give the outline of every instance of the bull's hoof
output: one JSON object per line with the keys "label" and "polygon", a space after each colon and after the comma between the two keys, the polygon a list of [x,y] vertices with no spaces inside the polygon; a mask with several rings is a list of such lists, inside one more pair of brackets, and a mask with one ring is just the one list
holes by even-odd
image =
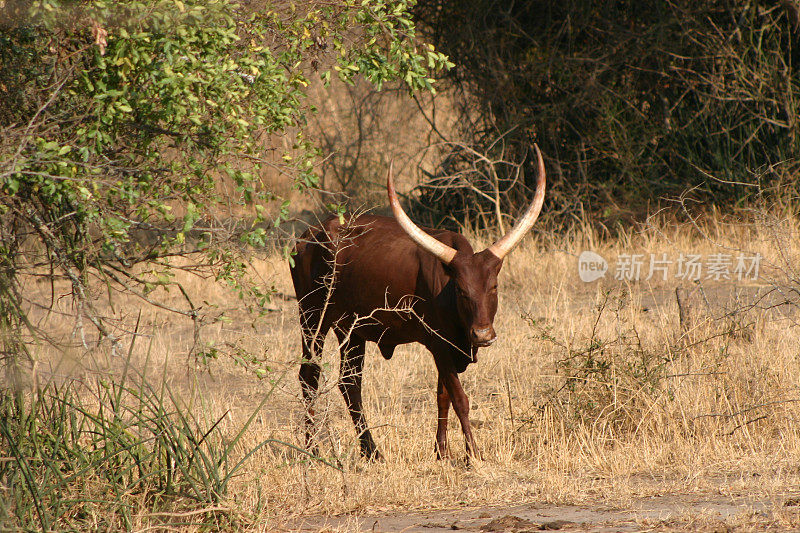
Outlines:
{"label": "bull's hoof", "polygon": [[466,460],[468,466],[477,462],[484,462],[483,454],[478,450],[471,450],[467,449]]}
{"label": "bull's hoof", "polygon": [[436,460],[449,460],[453,458],[451,452],[447,446],[441,446],[436,442],[435,447]]}
{"label": "bull's hoof", "polygon": [[362,443],[361,450],[361,455],[368,461],[372,462],[379,461],[383,461],[383,456],[374,443],[366,444]]}
{"label": "bull's hoof", "polygon": [[376,448],[367,453],[362,451],[362,455],[367,461],[372,462],[379,462],[384,460],[382,453]]}

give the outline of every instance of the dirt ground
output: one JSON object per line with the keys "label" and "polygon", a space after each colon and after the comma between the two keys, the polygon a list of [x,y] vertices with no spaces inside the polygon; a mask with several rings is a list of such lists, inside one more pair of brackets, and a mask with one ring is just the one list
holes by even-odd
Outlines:
{"label": "dirt ground", "polygon": [[560,505],[531,502],[506,506],[491,506],[422,512],[393,512],[382,514],[349,514],[338,516],[309,516],[276,525],[276,529],[292,531],[350,531],[421,532],[438,533],[448,531],[515,532],[557,530],[599,533],[645,531],[726,531],[790,530],[792,521],[800,514],[800,493],[765,496],[754,490],[752,494],[740,493],[728,494],[722,483],[717,491],[662,495],[635,499],[627,502],[607,503],[600,499],[578,505]]}
{"label": "dirt ground", "polygon": [[713,532],[779,530],[797,530],[793,526],[800,515],[800,492],[765,495],[758,490],[758,480],[755,476],[751,493],[741,491],[731,492],[724,480],[718,480],[717,490],[680,493],[675,492],[615,502],[601,498],[574,505],[540,503],[534,501],[503,506],[468,507],[456,509],[412,512],[392,512],[377,514],[345,514],[337,516],[309,516],[274,524],[275,529],[291,531],[354,531],[442,533],[446,531],[510,532],[547,531],[561,530],[565,531],[602,533],[646,531],[708,531]]}
{"label": "dirt ground", "polygon": [[437,533],[456,530],[493,532],[506,531],[515,532],[553,530],[597,532],[621,532],[651,530],[685,530],[730,531],[739,523],[750,522],[754,530],[759,526],[771,527],[768,523],[772,509],[785,503],[740,496],[729,497],[711,494],[670,495],[637,500],[625,507],[609,506],[600,502],[583,505],[549,505],[532,503],[507,507],[490,507],[417,513],[397,513],[382,515],[351,515],[335,517],[310,517],[284,525],[288,531],[335,531],[343,529],[364,531],[407,532],[424,532]]}

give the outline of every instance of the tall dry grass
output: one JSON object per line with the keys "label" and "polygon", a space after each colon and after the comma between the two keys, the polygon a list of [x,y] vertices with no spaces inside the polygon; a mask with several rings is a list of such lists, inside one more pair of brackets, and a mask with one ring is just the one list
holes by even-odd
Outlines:
{"label": "tall dry grass", "polygon": [[[278,254],[253,260],[257,275],[277,289],[274,310],[263,318],[248,317],[234,297],[210,281],[185,278],[184,288],[216,307],[217,320],[204,326],[202,341],[216,345],[212,360],[186,357],[193,336],[191,325],[152,308],[143,310],[140,329],[148,337],[133,348],[131,363],[155,380],[165,379],[184,410],[231,441],[255,411],[251,425],[230,448],[234,463],[260,446],[228,483],[229,489],[219,505],[240,526],[269,530],[302,515],[512,504],[525,501],[575,503],[601,500],[622,505],[632,498],[657,494],[714,491],[768,496],[791,490],[800,480],[800,366],[797,292],[800,220],[768,212],[747,212],[736,218],[712,214],[699,221],[679,223],[671,216],[657,216],[639,228],[623,230],[613,239],[583,224],[561,234],[535,233],[508,257],[501,274],[500,309],[495,324],[500,338],[461,377],[472,404],[472,418],[485,460],[467,465],[455,416],[450,419],[451,446],[457,459],[437,462],[434,452],[436,374],[431,355],[418,345],[400,346],[391,361],[385,361],[372,344],[368,348],[364,388],[366,416],[386,460],[370,464],[359,457],[356,435],[337,388],[338,354],[334,336],[328,337],[317,409],[321,447],[319,459],[302,452],[302,405],[297,377],[301,340],[288,267]],[[577,255],[589,248],[613,262],[620,254],[668,254],[759,253],[763,256],[759,280],[691,283],[675,279],[628,282],[613,280],[613,270],[601,281],[585,284],[578,278]],[[68,366],[62,354],[41,350],[36,380],[90,380],[97,375],[113,378],[123,366],[99,353],[72,356]],[[131,493],[129,525],[133,530],[163,522],[151,512],[152,500]],[[675,288],[694,293],[692,324],[680,324]],[[138,313],[138,303],[118,301],[117,312]],[[489,236],[469,235],[478,248]],[[192,519],[171,517],[191,530]],[[59,326],[67,333],[73,325],[66,322]]]}

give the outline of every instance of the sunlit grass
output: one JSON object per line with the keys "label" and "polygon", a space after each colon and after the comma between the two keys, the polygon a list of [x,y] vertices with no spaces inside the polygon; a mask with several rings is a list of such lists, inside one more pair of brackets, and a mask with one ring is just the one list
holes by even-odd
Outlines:
{"label": "sunlit grass", "polygon": [[[126,432],[146,459],[132,463],[146,479],[135,486],[123,475],[125,490],[115,495],[96,458],[90,470],[50,489],[70,500],[90,484],[92,495],[115,504],[71,503],[72,515],[50,507],[49,514],[59,524],[111,523],[135,529],[165,521],[153,511],[213,510],[201,515],[168,519],[190,529],[231,520],[242,527],[277,527],[299,515],[476,506],[528,501],[570,503],[613,500],[622,506],[632,498],[660,494],[728,490],[768,496],[798,485],[800,337],[796,322],[797,301],[789,297],[798,284],[792,268],[798,255],[797,221],[756,214],[748,221],[708,218],[699,228],[662,219],[612,240],[579,229],[559,235],[534,234],[508,258],[501,274],[501,304],[495,324],[500,338],[461,377],[472,404],[472,417],[485,460],[467,465],[457,420],[451,415],[452,462],[434,459],[436,373],[431,355],[418,345],[400,346],[390,362],[369,345],[365,373],[366,416],[386,460],[369,464],[360,458],[354,429],[337,388],[338,354],[333,336],[326,344],[321,395],[317,403],[321,447],[319,459],[302,451],[302,409],[297,378],[300,350],[296,305],[285,261],[277,254],[253,261],[259,275],[278,290],[273,311],[261,319],[247,316],[233,295],[205,280],[183,278],[184,287],[228,318],[204,326],[201,342],[218,346],[218,358],[205,363],[186,356],[192,337],[192,326],[153,308],[142,310],[140,332],[148,336],[132,346],[130,365],[98,353],[75,356],[69,366],[61,354],[43,350],[35,374],[39,383],[81,383],[69,397],[86,409],[104,404],[104,395],[126,390],[121,375],[147,376],[148,390],[164,392],[151,398],[165,403],[179,449],[153,463],[154,425],[148,438],[136,411],[125,411]],[[612,262],[620,254],[757,253],[764,256],[759,280],[701,283],[709,302],[695,302],[697,319],[688,330],[679,324],[675,288],[695,289],[696,284],[674,279],[618,283],[610,271],[604,280],[585,285],[577,276],[577,254],[591,248]],[[117,312],[135,320],[140,306],[133,300],[117,303]],[[170,467],[180,479],[181,490],[156,484]],[[5,477],[4,514],[15,513]],[[205,458],[224,457],[229,466],[211,468]],[[108,393],[90,386],[98,379],[106,380]],[[55,327],[67,334],[73,326],[66,319]],[[29,507],[29,523],[36,524],[35,507]],[[269,369],[261,379],[252,366]],[[214,439],[197,443],[209,429]],[[204,474],[184,472],[185,468],[201,468]],[[28,386],[23,392],[28,401],[34,401]]]}

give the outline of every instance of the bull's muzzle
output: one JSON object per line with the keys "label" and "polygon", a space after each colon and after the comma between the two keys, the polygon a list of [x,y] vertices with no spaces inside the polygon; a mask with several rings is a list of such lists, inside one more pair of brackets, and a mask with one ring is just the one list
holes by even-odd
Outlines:
{"label": "bull's muzzle", "polygon": [[496,334],[492,326],[482,328],[472,327],[470,333],[471,341],[474,346],[483,347],[490,346],[496,339]]}

